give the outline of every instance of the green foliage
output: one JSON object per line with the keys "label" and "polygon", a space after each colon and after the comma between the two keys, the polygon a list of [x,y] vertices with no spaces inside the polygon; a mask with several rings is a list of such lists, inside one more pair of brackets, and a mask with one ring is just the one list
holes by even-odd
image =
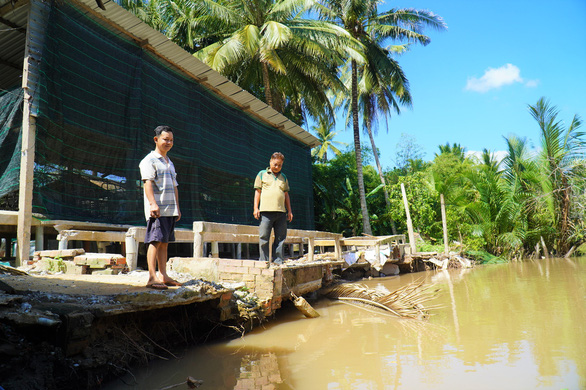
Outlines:
{"label": "green foliage", "polygon": [[67,267],[62,258],[57,256],[57,257],[48,260],[48,269],[47,271],[51,273],[65,272],[67,271]]}
{"label": "green foliage", "polygon": [[404,184],[409,204],[410,213],[414,229],[425,237],[441,238],[441,216],[439,219],[439,195],[426,184],[426,174],[423,172],[416,172],[415,174],[400,177],[398,183],[390,185],[388,189],[391,205],[391,216],[397,224],[398,230],[406,233],[406,216],[402,196],[401,183]]}
{"label": "green foliage", "polygon": [[426,243],[418,245],[417,249],[421,252],[435,252],[439,253],[443,252],[443,244],[435,244],[427,243],[426,241]]}
{"label": "green foliage", "polygon": [[[431,162],[412,163],[385,173],[391,209],[386,207],[375,169],[369,165],[364,166],[365,185],[374,234],[382,235],[391,233],[390,221],[394,219],[399,234],[406,233],[406,219],[400,184],[405,186],[414,228],[429,243],[419,246],[419,250],[443,252],[443,242],[439,193],[445,194],[449,245],[482,263],[495,263],[532,254],[543,237],[549,250],[563,256],[571,246],[578,252],[586,252],[586,167],[583,149],[583,133],[579,132],[580,120],[576,116],[567,130],[555,119],[557,112],[541,100],[534,108],[533,114],[540,125],[543,149],[539,154],[529,150],[527,141],[513,136],[505,138],[508,155],[499,163],[488,149],[478,159],[465,157],[465,149],[458,144],[440,146],[440,151]],[[316,164],[314,168],[316,212],[318,228],[353,235],[361,234],[359,197],[356,192],[356,167],[352,153],[345,153],[324,164]]]}
{"label": "green foliage", "polygon": [[485,251],[479,250],[470,250],[465,252],[465,255],[469,258],[480,264],[493,264],[504,263],[507,261],[501,257],[495,256]]}
{"label": "green foliage", "polygon": [[[342,233],[346,236],[354,236],[362,234],[362,218],[358,191],[356,163],[353,152],[345,152],[324,163],[314,163],[313,168],[314,197],[316,226],[317,230],[323,230]],[[365,166],[364,171],[365,185],[368,193],[366,197],[371,213],[373,228],[376,234],[390,234],[390,221],[385,210],[385,204],[381,185],[376,170],[371,166]],[[370,154],[370,150],[365,148],[366,153]]]}

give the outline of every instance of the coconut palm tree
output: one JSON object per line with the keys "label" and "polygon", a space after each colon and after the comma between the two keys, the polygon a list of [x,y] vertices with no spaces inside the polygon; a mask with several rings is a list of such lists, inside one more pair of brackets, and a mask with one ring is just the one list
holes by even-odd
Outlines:
{"label": "coconut palm tree", "polygon": [[203,0],[194,6],[202,12],[200,35],[196,43],[218,37],[215,43],[206,46],[194,55],[244,88],[264,97],[265,102],[272,107],[283,112],[291,104],[299,112],[302,108],[315,118],[322,113],[333,118],[333,111],[326,92],[329,88],[339,92],[343,87],[334,71],[342,62],[341,50],[348,45],[354,53],[360,46],[344,29],[325,21],[302,19],[314,2],[305,0],[257,0],[252,2],[243,0]]}
{"label": "coconut palm tree", "polygon": [[357,162],[359,190],[363,224],[363,231],[368,234],[372,234],[368,212],[362,167],[362,158],[359,125],[359,73],[361,67],[370,67],[381,76],[380,80],[385,81],[382,85],[391,86],[392,77],[396,75],[394,63],[381,46],[386,40],[406,40],[410,42],[417,42],[425,45],[429,43],[430,38],[420,33],[424,26],[440,29],[444,29],[445,25],[442,19],[430,12],[404,9],[395,9],[379,14],[376,0],[321,0],[318,9],[321,18],[338,24],[363,45],[363,60],[356,56],[350,57],[351,73],[351,106],[355,153]]}
{"label": "coconut palm tree", "polygon": [[312,129],[316,134],[321,144],[320,146],[316,147],[312,150],[312,155],[317,156],[318,160],[322,162],[327,162],[328,158],[327,155],[328,150],[330,150],[336,155],[340,155],[341,151],[334,145],[345,146],[348,144],[333,140],[338,133],[333,131],[334,126],[334,122],[322,116],[319,119],[319,124],[316,126],[312,126]]}
{"label": "coconut palm tree", "polygon": [[162,9],[163,3],[161,0],[151,0],[147,1],[143,0],[117,0],[117,3],[121,5],[121,6],[134,14],[140,19],[153,28],[164,33],[168,26],[168,22],[165,18],[165,14]]}
{"label": "coconut palm tree", "polygon": [[119,0],[125,7],[178,44],[240,86],[298,123],[306,121],[306,115],[316,118],[321,114],[333,118],[334,113],[326,94],[327,90],[339,91],[344,87],[338,79],[336,69],[342,62],[341,51],[356,53],[360,45],[343,29],[331,23],[302,18],[313,4],[313,0],[257,0],[253,1],[237,0],[154,0],[147,2],[143,0]]}
{"label": "coconut palm tree", "polygon": [[570,215],[572,203],[572,182],[577,172],[581,172],[580,168],[584,166],[584,132],[578,130],[583,124],[579,116],[575,115],[568,127],[564,128],[563,122],[557,119],[559,112],[555,106],[551,106],[545,98],[541,98],[535,105],[529,105],[529,112],[538,123],[540,129],[541,147],[541,152],[538,159],[541,171],[542,190],[546,198],[547,209],[557,231],[556,246],[559,254],[567,252],[570,244],[569,239],[572,232],[572,223]]}
{"label": "coconut palm tree", "polygon": [[436,153],[436,157],[442,154],[447,154],[447,153],[451,154],[455,156],[462,161],[466,158],[466,148],[462,147],[457,143],[453,143],[453,145],[450,145],[448,141],[445,145],[439,145],[440,153]]}
{"label": "coconut palm tree", "polygon": [[[383,57],[388,59],[393,66],[391,75],[383,74],[375,65],[380,61],[369,61],[359,66],[358,95],[358,107],[363,119],[363,128],[370,140],[377,168],[384,192],[385,202],[390,215],[390,201],[387,188],[374,137],[380,117],[387,119],[392,110],[399,114],[401,105],[411,107],[411,96],[409,91],[408,82],[399,64],[392,58],[392,54],[406,52],[408,45],[395,45],[388,48],[378,47],[379,52],[372,53],[371,57]],[[335,107],[343,106],[346,113],[346,125],[349,125],[352,118],[351,101],[348,96],[339,94],[336,98]],[[342,79],[349,91],[351,88],[351,79],[349,66],[343,66]],[[397,234],[396,226],[394,221],[391,217],[390,221],[393,234]],[[373,36],[373,40],[379,39]]]}

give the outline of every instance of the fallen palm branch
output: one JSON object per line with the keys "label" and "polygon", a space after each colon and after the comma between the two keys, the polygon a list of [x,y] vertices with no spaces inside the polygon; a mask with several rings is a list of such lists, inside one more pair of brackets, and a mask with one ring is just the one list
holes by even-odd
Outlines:
{"label": "fallen palm branch", "polygon": [[0,264],[0,273],[3,273],[8,274],[21,276],[28,275],[28,273],[26,272],[10,266],[7,266]]}
{"label": "fallen palm branch", "polygon": [[423,281],[417,281],[409,284],[391,292],[387,292],[376,289],[373,289],[361,284],[339,284],[322,290],[322,294],[330,298],[364,305],[380,309],[402,318],[424,319],[429,316],[428,309],[423,305],[434,298],[437,290],[432,290],[431,286],[423,286]]}

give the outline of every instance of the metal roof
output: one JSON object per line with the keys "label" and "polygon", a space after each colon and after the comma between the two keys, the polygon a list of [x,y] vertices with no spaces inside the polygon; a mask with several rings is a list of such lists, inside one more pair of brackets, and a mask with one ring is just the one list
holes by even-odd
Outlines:
{"label": "metal roof", "polygon": [[[319,140],[314,136],[272,108],[206,65],[174,43],[164,35],[147,25],[135,16],[111,0],[103,0],[106,10],[99,9],[95,0],[68,0],[73,5],[92,18],[98,21],[114,34],[133,39],[138,43],[200,83],[204,87],[226,102],[235,106],[293,138],[311,147],[319,145]],[[25,52],[27,19],[30,6],[29,0],[0,0],[0,91],[14,88],[22,84],[23,65]]]}

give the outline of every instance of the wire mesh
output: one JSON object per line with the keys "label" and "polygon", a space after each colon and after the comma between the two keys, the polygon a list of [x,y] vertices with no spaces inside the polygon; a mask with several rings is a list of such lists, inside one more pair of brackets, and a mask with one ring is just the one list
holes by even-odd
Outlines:
{"label": "wire mesh", "polygon": [[[133,41],[116,34],[67,3],[55,1],[47,25],[40,74],[40,87],[35,97],[38,101],[33,210],[51,219],[60,219],[138,225],[144,224],[139,162],[154,146],[153,129],[162,123],[174,129],[175,146],[169,153],[178,173],[180,206],[183,216],[179,226],[190,227],[192,221],[199,220],[243,224],[257,224],[253,217],[253,184],[256,173],[267,166],[271,153],[281,151],[287,157],[283,169],[290,181],[292,206],[296,217],[291,227],[310,229],[314,227],[311,176],[311,159],[309,147],[268,126],[222,100],[199,84]],[[5,187],[14,192],[14,178],[1,176],[0,191]],[[20,150],[12,136],[12,144],[0,142],[0,148]],[[8,162],[2,149],[0,168],[13,163],[14,156]]]}

